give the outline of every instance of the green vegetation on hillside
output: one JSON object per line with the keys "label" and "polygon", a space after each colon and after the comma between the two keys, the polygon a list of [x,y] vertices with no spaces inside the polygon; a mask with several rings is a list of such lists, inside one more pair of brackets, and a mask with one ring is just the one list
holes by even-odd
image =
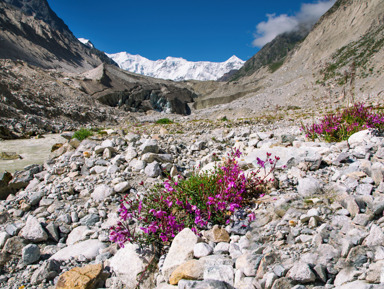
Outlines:
{"label": "green vegetation on hillside", "polygon": [[370,75],[373,71],[371,60],[374,54],[380,51],[384,46],[384,27],[381,27],[374,31],[370,32],[363,36],[358,40],[350,43],[337,50],[332,56],[332,61],[326,64],[325,66],[321,71],[322,78],[317,81],[318,84],[324,84],[329,80],[335,80],[339,85],[343,85],[356,76],[364,78]]}
{"label": "green vegetation on hillside", "polygon": [[263,67],[268,67],[272,73],[279,69],[285,61],[286,57],[291,50],[307,36],[307,32],[303,31],[295,31],[293,32],[285,33],[278,36],[273,40],[265,45],[261,50],[245,63],[243,67],[230,78],[230,81],[235,81],[245,76],[249,76],[258,70]]}

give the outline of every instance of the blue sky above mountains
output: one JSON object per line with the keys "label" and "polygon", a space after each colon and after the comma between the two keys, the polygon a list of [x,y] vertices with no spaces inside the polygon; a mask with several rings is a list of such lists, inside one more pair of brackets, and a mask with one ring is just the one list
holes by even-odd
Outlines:
{"label": "blue sky above mountains", "polygon": [[231,1],[227,0],[205,0],[185,1],[165,0],[161,1],[149,0],[136,1],[116,0],[109,1],[89,0],[48,0],[51,7],[65,22],[76,36],[90,39],[97,48],[108,53],[114,53],[124,51],[134,54],[139,54],[152,60],[163,59],[168,56],[181,57],[191,61],[225,61],[234,54],[245,61],[253,56],[259,49],[263,45],[271,40],[278,34],[296,29],[300,24],[311,25],[332,6],[335,0],[290,0],[272,0],[268,1],[250,0]]}

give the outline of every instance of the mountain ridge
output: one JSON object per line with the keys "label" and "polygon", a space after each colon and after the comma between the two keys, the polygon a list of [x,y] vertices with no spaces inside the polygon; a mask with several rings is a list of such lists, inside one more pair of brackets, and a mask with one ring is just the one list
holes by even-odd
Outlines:
{"label": "mountain ridge", "polygon": [[178,57],[173,57],[169,56],[166,58],[153,61],[146,58],[140,55],[133,55],[126,52],[118,52],[120,53],[107,54],[111,59],[118,63],[119,67],[128,71],[152,77],[164,79],[169,79],[177,81],[188,80],[200,80],[204,81],[209,80],[216,80],[231,70],[240,68],[245,62],[234,55],[224,62],[218,62],[200,61],[194,62]]}
{"label": "mountain ridge", "polygon": [[116,64],[103,53],[96,49],[85,46],[75,37],[68,27],[51,9],[46,0],[7,0],[0,3],[0,59],[22,60],[39,67],[47,69],[55,69],[70,72],[81,72],[96,67],[102,63]]}

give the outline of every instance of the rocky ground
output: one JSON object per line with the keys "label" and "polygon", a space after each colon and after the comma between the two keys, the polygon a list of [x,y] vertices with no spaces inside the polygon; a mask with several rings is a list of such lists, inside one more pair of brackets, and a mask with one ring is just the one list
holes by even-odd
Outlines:
{"label": "rocky ground", "polygon": [[119,202],[125,194],[139,194],[162,180],[162,168],[174,174],[188,175],[196,165],[211,166],[213,155],[224,156],[233,145],[244,152],[241,163],[250,170],[254,169],[256,157],[263,157],[269,152],[281,158],[274,173],[275,185],[271,192],[257,201],[253,209],[257,219],[251,222],[239,220],[226,227],[215,227],[198,237],[187,228],[179,233],[143,284],[142,288],[296,288],[335,288],[339,289],[358,288],[384,288],[382,273],[384,262],[384,181],[384,138],[368,131],[363,131],[354,135],[347,141],[332,144],[308,141],[293,122],[266,124],[243,120],[238,122],[208,121],[193,121],[164,126],[148,125],[130,128],[129,132],[120,130],[108,131],[110,135],[81,141],[73,139],[54,152],[43,166],[30,166],[12,176],[6,173],[0,175],[0,192],[6,200],[0,201],[0,288],[135,288],[137,274],[144,270],[153,257],[151,250],[141,250],[134,244],[127,244],[122,250],[108,240],[109,227],[116,223]]}

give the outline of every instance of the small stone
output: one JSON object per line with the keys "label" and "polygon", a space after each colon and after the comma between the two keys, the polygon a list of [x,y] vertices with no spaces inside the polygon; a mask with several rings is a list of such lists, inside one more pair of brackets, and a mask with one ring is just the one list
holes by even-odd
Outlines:
{"label": "small stone", "polygon": [[100,202],[104,200],[108,197],[112,196],[114,193],[113,189],[110,186],[103,184],[102,185],[98,185],[94,190],[94,191],[91,195],[92,199],[98,202]]}
{"label": "small stone", "polygon": [[361,195],[371,195],[373,188],[374,187],[370,184],[359,184],[356,188],[356,194]]}
{"label": "small stone", "polygon": [[316,179],[312,177],[307,177],[305,178],[299,179],[297,190],[300,195],[304,197],[309,197],[313,195],[319,194],[321,191],[321,186],[320,182]]}
{"label": "small stone", "polygon": [[100,219],[99,215],[95,214],[89,214],[87,215],[81,219],[80,220],[80,224],[90,227],[91,227],[96,224],[96,223],[100,221]]}
{"label": "small stone", "polygon": [[293,267],[288,271],[288,275],[287,276],[291,278],[291,279],[301,283],[308,283],[312,282],[316,280],[316,276],[315,275],[310,268],[307,263],[301,262],[297,262],[299,263],[295,263]]}
{"label": "small stone", "polygon": [[119,183],[114,186],[114,191],[117,193],[124,193],[130,189],[131,187],[129,183],[129,182],[124,181],[126,182],[123,182]]}
{"label": "small stone", "polygon": [[30,241],[35,242],[40,242],[45,241],[48,239],[48,235],[42,227],[39,221],[34,217],[30,215],[27,220],[26,224],[20,233],[23,238]]}
{"label": "small stone", "polygon": [[159,147],[157,141],[155,140],[149,139],[151,140],[146,140],[140,147],[141,152],[142,150],[142,154],[149,153],[147,152],[154,153],[158,153],[159,151]]}
{"label": "small stone", "polygon": [[223,228],[221,228],[217,225],[215,225],[209,232],[208,230],[207,236],[208,240],[216,243],[223,242],[228,242],[230,241],[230,237],[227,231]]}
{"label": "small stone", "polygon": [[36,285],[41,283],[44,281],[48,281],[53,279],[57,276],[59,275],[60,269],[60,262],[59,262],[55,260],[46,260],[33,274],[31,278],[31,284]]}
{"label": "small stone", "polygon": [[33,244],[28,244],[30,245],[25,246],[22,251],[22,260],[26,265],[34,263],[40,259],[40,249],[37,245]]}
{"label": "small stone", "polygon": [[6,242],[11,236],[6,232],[0,232],[0,248],[1,250],[4,246]]}
{"label": "small stone", "polygon": [[95,259],[98,254],[100,249],[104,249],[106,246],[105,244],[97,240],[89,239],[91,240],[82,241],[64,248],[59,251],[49,258],[52,260],[56,260],[61,261],[69,260],[72,258],[79,258],[80,255],[84,255],[87,260],[91,260]]}
{"label": "small stone", "polygon": [[214,253],[217,254],[227,254],[229,251],[229,243],[223,242],[221,242],[217,244],[214,249]]}
{"label": "small stone", "polygon": [[159,164],[155,161],[146,166],[144,171],[147,176],[153,178],[155,178],[161,175],[162,171]]}
{"label": "small stone", "polygon": [[213,248],[209,245],[205,243],[197,243],[194,247],[194,257],[200,259],[198,258],[204,257],[209,255],[213,252]]}
{"label": "small stone", "polygon": [[319,279],[324,283],[328,282],[327,281],[327,271],[325,266],[319,264],[314,267],[314,270],[317,274]]}

